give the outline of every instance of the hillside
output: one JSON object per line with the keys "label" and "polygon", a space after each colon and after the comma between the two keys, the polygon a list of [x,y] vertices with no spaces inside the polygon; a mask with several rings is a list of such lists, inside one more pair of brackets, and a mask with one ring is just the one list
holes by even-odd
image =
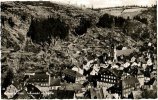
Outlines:
{"label": "hillside", "polygon": [[111,15],[117,16],[121,16],[125,18],[129,17],[132,18],[137,15],[142,13],[142,12],[147,10],[147,8],[135,7],[124,7],[120,8],[111,8],[101,9],[102,14],[103,13],[107,13]]}
{"label": "hillside", "polygon": [[[106,52],[109,53],[109,46],[111,46],[111,39],[113,39],[113,43],[120,44],[126,46],[131,47],[135,45],[140,45],[139,42],[143,44],[147,39],[140,39],[141,37],[137,37],[137,41],[133,35],[134,33],[139,34],[139,30],[142,30],[142,35],[146,30],[143,28],[147,28],[149,32],[147,32],[152,34],[151,39],[155,36],[156,19],[156,13],[154,19],[151,14],[153,14],[153,9],[146,10],[137,14],[139,16],[151,16],[148,24],[145,24],[137,20],[129,19],[130,20],[124,19],[126,21],[119,27],[114,27],[113,22],[111,28],[105,27],[98,27],[97,24],[101,18],[103,14],[100,14],[99,12],[88,9],[83,9],[68,5],[61,5],[49,2],[44,2],[2,2],[1,6],[2,10],[1,14],[2,32],[2,42],[1,40],[2,48],[2,85],[6,78],[7,72],[11,69],[13,72],[13,80],[20,82],[24,76],[24,72],[31,71],[46,71],[49,65],[54,65],[58,69],[62,70],[66,67],[70,67],[74,65],[80,67],[84,60],[90,60]],[[149,31],[153,29],[155,31]]]}

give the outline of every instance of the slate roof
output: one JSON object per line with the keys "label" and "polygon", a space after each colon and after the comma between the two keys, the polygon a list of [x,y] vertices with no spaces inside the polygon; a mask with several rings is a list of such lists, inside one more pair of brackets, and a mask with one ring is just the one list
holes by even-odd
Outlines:
{"label": "slate roof", "polygon": [[46,75],[46,73],[36,73],[33,77],[32,75],[28,81],[29,82],[42,82],[40,83],[44,82],[48,82],[49,81],[49,77],[50,76]]}
{"label": "slate roof", "polygon": [[100,74],[108,71],[115,75],[117,77],[121,77],[123,73],[123,70],[117,70],[116,68],[112,69],[106,68],[101,68],[99,71]]}
{"label": "slate roof", "polygon": [[74,77],[82,77],[83,75],[77,72],[70,69],[66,69],[62,71],[64,73]]}

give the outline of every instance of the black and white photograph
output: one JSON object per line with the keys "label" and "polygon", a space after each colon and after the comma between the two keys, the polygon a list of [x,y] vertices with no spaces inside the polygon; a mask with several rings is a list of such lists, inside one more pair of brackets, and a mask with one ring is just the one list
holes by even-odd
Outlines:
{"label": "black and white photograph", "polygon": [[157,99],[157,0],[53,0],[45,1],[43,0],[31,1],[1,0],[1,33],[0,37],[1,45],[0,44],[1,51],[1,99]]}

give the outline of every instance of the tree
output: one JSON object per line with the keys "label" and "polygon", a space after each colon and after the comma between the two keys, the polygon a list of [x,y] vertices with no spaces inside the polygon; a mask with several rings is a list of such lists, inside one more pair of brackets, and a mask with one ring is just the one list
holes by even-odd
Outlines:
{"label": "tree", "polygon": [[14,27],[15,23],[13,21],[11,17],[9,17],[8,22],[8,24],[12,27]]}
{"label": "tree", "polygon": [[7,87],[10,85],[11,85],[14,75],[12,69],[9,68],[7,72],[5,79],[4,77],[4,82],[3,80],[1,91],[3,95],[4,93],[5,92]]}
{"label": "tree", "polygon": [[77,35],[82,35],[88,31],[86,30],[92,26],[91,19],[81,18],[80,21],[80,25],[79,26],[75,28],[75,33],[79,34]]}
{"label": "tree", "polygon": [[154,90],[155,91],[151,90],[144,90],[144,92],[142,92],[142,98],[149,99],[149,98],[153,99],[157,98],[157,92]]}
{"label": "tree", "polygon": [[104,27],[108,28],[111,28],[112,26],[113,19],[112,16],[111,16],[108,14],[104,14],[103,16],[99,18],[99,22],[97,24],[98,27],[101,27],[106,28]]}

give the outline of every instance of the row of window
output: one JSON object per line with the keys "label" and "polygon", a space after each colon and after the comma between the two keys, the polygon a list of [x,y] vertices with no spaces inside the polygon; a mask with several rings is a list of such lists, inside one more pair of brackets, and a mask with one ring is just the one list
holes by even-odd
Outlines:
{"label": "row of window", "polygon": [[49,79],[31,79],[34,81],[47,81]]}
{"label": "row of window", "polygon": [[65,74],[65,76],[75,79],[76,78],[70,75],[66,74]]}
{"label": "row of window", "polygon": [[110,82],[116,83],[115,82],[117,81],[115,80],[108,79],[102,78],[101,77],[101,81]]}
{"label": "row of window", "polygon": [[37,85],[44,86],[48,86],[48,83],[37,83],[31,82],[28,84]]}
{"label": "row of window", "polygon": [[109,78],[113,79],[117,79],[115,78],[117,77],[113,76],[101,75],[101,77]]}

